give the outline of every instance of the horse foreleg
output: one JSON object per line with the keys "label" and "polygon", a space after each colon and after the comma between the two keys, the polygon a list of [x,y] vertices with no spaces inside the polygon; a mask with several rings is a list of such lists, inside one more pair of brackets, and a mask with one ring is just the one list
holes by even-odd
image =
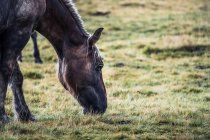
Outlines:
{"label": "horse foreleg", "polygon": [[7,89],[7,82],[4,80],[6,80],[2,73],[1,67],[1,63],[0,66],[0,127],[2,123],[3,124],[6,123],[10,120],[9,119],[6,114],[5,109],[5,101]]}
{"label": "horse foreleg", "polygon": [[35,59],[35,63],[43,64],[41,63],[43,63],[41,59],[40,54],[37,43],[37,34],[35,31],[31,36],[33,42],[33,46],[34,52],[33,54]]}
{"label": "horse foreleg", "polygon": [[11,88],[14,96],[14,104],[15,112],[15,116],[17,120],[26,121],[35,121],[35,119],[34,117],[29,110],[29,109],[25,101],[25,99],[23,93],[22,84],[23,86],[23,76],[19,68],[18,64],[16,64],[14,69],[13,72],[10,83],[11,84]]}
{"label": "horse foreleg", "polygon": [[[3,53],[2,51],[2,60],[1,58],[2,64],[2,69],[3,69],[2,73],[6,80],[6,81],[10,82],[14,97],[14,103],[16,116],[18,120],[22,120],[25,121],[32,120],[33,122],[34,118],[32,114],[31,114],[25,101],[22,88],[23,81],[23,77],[21,73],[17,62],[17,58],[28,41],[30,37],[31,26],[23,28],[17,29],[19,28],[14,28],[8,29],[2,40],[1,44],[4,51]],[[6,85],[7,87],[7,82]]]}
{"label": "horse foreleg", "polygon": [[6,80],[4,76],[3,77],[2,67],[3,69],[2,64],[2,47],[0,43],[0,127],[2,123],[3,124],[6,123],[10,120],[9,119],[6,114],[5,109],[5,101],[7,88],[7,84],[5,80]]}

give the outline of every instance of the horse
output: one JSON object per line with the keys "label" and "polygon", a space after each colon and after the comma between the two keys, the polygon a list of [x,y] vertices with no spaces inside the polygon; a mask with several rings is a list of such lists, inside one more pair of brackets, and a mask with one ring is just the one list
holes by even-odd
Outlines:
{"label": "horse", "polygon": [[[33,52],[34,60],[36,64],[42,64],[43,62],[40,56],[40,54],[37,43],[37,34],[38,33],[34,32],[31,34],[31,38],[33,43]],[[18,61],[22,62],[22,53],[20,53],[20,54],[17,59],[18,59]]]}
{"label": "horse", "polygon": [[11,87],[14,98],[14,114],[16,120],[23,121],[34,121],[36,120],[34,116],[31,112],[24,98],[22,84],[23,86],[23,77],[16,59],[28,41],[32,32],[37,31],[49,40],[53,47],[58,57],[58,79],[66,90],[76,99],[83,109],[83,113],[92,115],[105,113],[107,106],[107,94],[102,75],[103,61],[96,43],[100,39],[103,29],[104,28],[98,28],[92,35],[87,32],[84,27],[83,22],[75,7],[75,4],[70,0],[1,0],[0,3],[0,123],[6,123],[10,120],[5,111],[5,100],[8,84]]}

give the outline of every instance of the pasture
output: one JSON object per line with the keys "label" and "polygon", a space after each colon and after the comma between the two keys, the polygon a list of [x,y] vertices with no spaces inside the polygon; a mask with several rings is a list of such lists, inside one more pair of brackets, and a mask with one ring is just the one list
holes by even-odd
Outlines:
{"label": "pasture", "polygon": [[[34,123],[22,123],[14,121],[0,128],[0,139],[91,139],[201,139],[210,139],[210,2],[206,0],[138,0],[76,0],[76,4],[84,22],[86,29],[91,33],[100,26],[106,28],[101,39],[98,43],[105,65],[103,69],[103,75],[108,95],[108,108],[106,113],[102,116],[98,116],[82,115],[82,109],[75,100],[62,86],[59,82],[56,73],[56,67],[57,57],[55,52],[47,40],[39,35],[38,39],[38,43],[44,64],[40,65],[34,64],[31,41],[30,40],[23,52],[23,61],[20,66],[25,78],[23,86],[26,100],[32,112],[36,117],[38,121]],[[7,112],[11,119],[13,118],[12,94],[10,90],[7,94],[6,105]]]}

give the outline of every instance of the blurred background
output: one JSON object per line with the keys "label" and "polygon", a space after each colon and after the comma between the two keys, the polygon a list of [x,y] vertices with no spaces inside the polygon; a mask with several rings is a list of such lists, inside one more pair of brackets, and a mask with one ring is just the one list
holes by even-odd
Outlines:
{"label": "blurred background", "polygon": [[[48,41],[40,35],[38,35],[38,43],[40,51],[40,55],[43,61],[42,65],[33,64],[32,41],[29,42],[23,52],[23,61],[20,65],[25,78],[24,89],[26,99],[32,111],[38,117],[38,122],[31,124],[12,123],[8,125],[0,131],[0,137],[13,139],[18,138],[72,139],[210,139],[210,0],[96,0],[74,0],[80,14],[84,22],[85,27],[89,33],[93,33],[98,27],[105,27],[104,32],[98,44],[98,46],[104,59],[105,66],[103,70],[103,74],[108,96],[108,106],[107,113],[103,116],[86,116],[82,115],[80,107],[70,94],[65,91],[59,82],[56,75],[56,67],[57,57],[55,52]],[[7,98],[7,110],[10,116],[14,116],[11,103],[13,94],[9,94]]]}

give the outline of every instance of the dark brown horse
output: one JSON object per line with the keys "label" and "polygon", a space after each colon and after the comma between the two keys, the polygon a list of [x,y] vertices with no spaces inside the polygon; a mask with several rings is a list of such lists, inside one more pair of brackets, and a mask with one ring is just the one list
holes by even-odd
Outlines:
{"label": "dark brown horse", "polygon": [[[37,43],[37,33],[35,32],[33,32],[31,36],[31,37],[33,44],[33,54],[35,62],[35,63],[40,64],[44,63],[43,62],[41,59],[39,49]],[[22,52],[18,57],[18,61],[22,62]]]}
{"label": "dark brown horse", "polygon": [[105,113],[107,106],[107,102],[106,91],[103,80],[101,71],[103,64],[100,54],[95,44],[100,38],[103,28],[97,29],[93,35],[89,35],[84,28],[81,20],[71,0],[0,0],[0,123],[4,123],[8,121],[8,118],[5,111],[5,100],[8,82],[10,83],[14,96],[15,115],[18,120],[27,121],[31,120],[31,121],[35,120],[28,107],[24,99],[22,87],[23,81],[23,77],[17,62],[17,58],[20,53],[28,41],[33,30],[36,30],[47,38],[52,44],[58,56],[59,66],[59,79],[66,90],[70,91],[70,92],[84,109],[84,113],[98,114]]}

